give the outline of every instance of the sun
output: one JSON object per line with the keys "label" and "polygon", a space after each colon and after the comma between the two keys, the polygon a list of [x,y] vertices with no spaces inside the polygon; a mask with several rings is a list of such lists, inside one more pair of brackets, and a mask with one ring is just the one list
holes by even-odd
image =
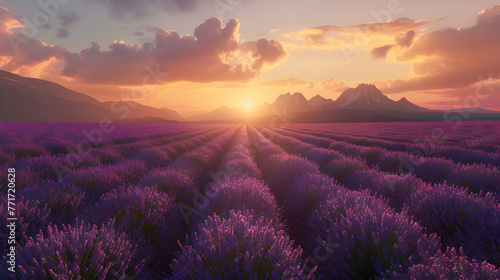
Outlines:
{"label": "sun", "polygon": [[244,107],[247,109],[251,109],[253,106],[252,102],[248,101],[247,100],[244,104]]}

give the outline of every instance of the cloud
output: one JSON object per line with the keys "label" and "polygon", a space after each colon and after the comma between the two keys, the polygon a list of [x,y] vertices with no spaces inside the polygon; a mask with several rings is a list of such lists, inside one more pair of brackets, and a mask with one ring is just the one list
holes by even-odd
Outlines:
{"label": "cloud", "polygon": [[281,79],[265,82],[260,83],[260,85],[266,86],[277,87],[285,87],[290,88],[298,86],[307,86],[309,90],[310,89],[314,87],[314,83],[313,82],[300,79],[296,78],[291,78],[287,79]]}
{"label": "cloud", "polygon": [[203,1],[199,0],[124,0],[93,0],[96,2],[106,6],[109,14],[114,18],[120,20],[133,20],[146,17],[156,10],[161,9],[168,12],[187,12],[195,10]]}
{"label": "cloud", "polygon": [[[425,25],[433,23],[442,19],[428,20],[414,20],[406,18],[397,18],[381,23],[375,23],[345,26],[338,26],[328,25],[310,28],[290,33],[284,35],[286,38],[298,41],[303,47],[324,48],[339,48],[343,46],[352,44],[359,45],[366,45],[371,46],[382,41],[392,40],[393,37],[401,33],[406,34],[410,31],[417,29]],[[403,41],[405,38],[401,38]]]}
{"label": "cloud", "polygon": [[331,77],[331,78],[325,81],[320,82],[320,86],[327,91],[334,93],[340,93],[350,88],[348,84],[344,81],[336,79],[335,77]]}
{"label": "cloud", "polygon": [[60,39],[68,38],[70,35],[68,30],[60,28],[59,30],[58,28],[58,33],[56,35],[57,38],[62,38]]}
{"label": "cloud", "polygon": [[489,9],[485,9],[477,14],[477,24],[471,27],[455,29],[451,28],[441,29],[426,34],[422,34],[415,38],[412,46],[396,57],[401,62],[412,62],[412,76],[409,80],[390,82],[386,92],[399,92],[434,89],[444,89],[466,87],[476,84],[482,79],[489,77],[493,79],[500,78],[500,4]]}
{"label": "cloud", "polygon": [[386,58],[387,54],[392,48],[396,46],[397,45],[392,45],[388,44],[390,45],[384,45],[384,46],[372,49],[370,53],[375,58]]}
{"label": "cloud", "polygon": [[[81,51],[78,55],[68,57],[63,74],[88,83],[113,84],[118,85],[122,84],[135,85],[144,83],[144,79],[149,79],[149,83],[163,83],[180,81],[199,82],[247,81],[257,77],[264,66],[272,66],[286,58],[286,52],[280,42],[263,40],[247,44],[243,48],[239,41],[239,22],[231,19],[224,27],[221,20],[217,18],[210,18],[195,28],[194,36],[187,35],[181,36],[175,31],[157,30],[154,41],[142,44],[128,44],[116,41],[107,50],[103,50],[99,44],[93,43],[92,47]],[[249,51],[250,56],[244,57],[244,51]]]}
{"label": "cloud", "polygon": [[140,37],[142,37],[146,35],[144,32],[137,31],[133,33],[133,36]]}
{"label": "cloud", "polygon": [[372,49],[370,53],[371,53],[372,57],[377,58],[386,58],[388,52],[396,47],[400,47],[402,49],[407,48],[411,46],[416,33],[415,32],[414,30],[411,30],[407,32],[402,34],[397,35],[395,39],[395,44],[390,44],[379,47]]}
{"label": "cloud", "polygon": [[23,27],[20,23],[21,17],[5,8],[0,7],[0,66],[3,70],[10,71],[18,71],[16,72],[26,71],[35,66],[42,63],[46,63],[54,59],[57,60],[64,60],[69,53],[66,49],[56,46],[48,45],[41,41],[33,39],[21,33],[12,32],[13,29]]}
{"label": "cloud", "polygon": [[416,33],[414,30],[410,30],[405,34],[401,34],[397,36],[395,40],[396,40],[397,45],[401,46],[402,47],[406,47],[406,48],[411,46],[413,42],[414,36],[415,38]]}
{"label": "cloud", "polygon": [[288,55],[288,54],[282,44],[278,40],[273,40],[269,41],[265,39],[261,39],[256,42],[256,50],[253,54],[253,57],[256,59],[252,66],[253,69],[258,70],[262,69],[266,65],[273,65],[285,59]]}
{"label": "cloud", "polygon": [[78,13],[74,12],[60,12],[57,17],[60,21],[62,26],[66,28],[71,25],[81,20],[82,19],[80,15]]}
{"label": "cloud", "polygon": [[[261,40],[240,45],[239,22],[235,19],[231,20],[224,26],[219,18],[209,19],[195,27],[194,36],[188,35],[181,36],[175,31],[168,31],[157,28],[147,28],[155,32],[154,38],[141,44],[128,44],[122,41],[116,41],[105,50],[99,43],[92,43],[91,47],[74,54],[59,46],[52,46],[11,30],[22,27],[19,21],[20,16],[0,7],[0,67],[5,70],[19,73],[35,66],[45,67],[46,71],[54,75],[62,75],[82,83],[117,85],[136,85],[168,83],[181,81],[198,82],[244,82],[256,78],[265,67],[270,67],[285,59],[287,54],[282,44],[275,40]],[[66,29],[60,28],[58,37],[63,38],[70,35]]]}

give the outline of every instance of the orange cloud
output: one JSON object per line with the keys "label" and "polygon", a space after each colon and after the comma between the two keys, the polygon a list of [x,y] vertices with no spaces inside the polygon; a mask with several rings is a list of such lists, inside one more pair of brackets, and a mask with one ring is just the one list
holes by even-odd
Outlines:
{"label": "orange cloud", "polygon": [[411,46],[416,33],[415,32],[414,30],[411,30],[407,32],[402,34],[397,35],[395,39],[395,44],[390,44],[375,48],[371,50],[371,55],[375,58],[386,58],[387,55],[390,50],[394,48],[399,46],[401,48],[407,48]]}
{"label": "orange cloud", "polygon": [[344,81],[336,79],[335,77],[331,77],[331,78],[325,81],[320,82],[320,86],[325,90],[332,93],[340,93],[350,88],[348,84]]}
{"label": "orange cloud", "polygon": [[[52,46],[11,31],[12,28],[20,27],[19,16],[4,8],[0,8],[0,65],[4,70],[16,72],[37,65],[46,65],[46,70],[57,75],[56,71],[79,82],[112,85],[135,85],[168,83],[182,81],[197,82],[248,81],[257,77],[264,68],[272,66],[286,59],[287,53],[281,42],[274,40],[269,41],[262,39],[252,43],[240,44],[239,24],[238,20],[232,19],[224,26],[219,18],[211,18],[195,27],[194,36],[187,35],[181,36],[175,31],[156,30],[155,38],[151,41],[140,44],[127,44],[122,41],[116,41],[104,51],[99,43],[93,43],[90,48],[82,50],[78,53],[72,53],[58,46]],[[47,61],[51,62],[48,66]]]}
{"label": "orange cloud", "polygon": [[17,72],[29,70],[29,69],[41,64],[47,64],[47,62],[54,62],[63,61],[69,53],[66,49],[56,46],[48,45],[41,41],[33,39],[24,34],[11,31],[16,28],[22,27],[19,21],[22,17],[0,6],[0,57],[2,57],[0,66],[3,70],[10,71],[17,71]]}
{"label": "orange cloud", "polygon": [[259,83],[264,86],[279,87],[288,87],[303,86],[307,86],[309,90],[310,89],[314,87],[314,83],[313,82],[300,79],[296,78],[291,78],[287,79],[282,79],[265,82]]}
{"label": "orange cloud", "polygon": [[434,89],[444,89],[466,87],[473,85],[487,78],[500,78],[500,4],[492,8],[481,11],[477,17],[477,24],[471,27],[455,29],[451,28],[442,29],[416,37],[411,47],[398,56],[398,60],[402,62],[412,62],[412,76],[409,80],[403,81],[391,82],[386,92],[399,92]]}
{"label": "orange cloud", "polygon": [[[143,84],[145,79],[149,79],[149,83],[162,83],[179,81],[200,82],[247,81],[257,77],[264,66],[271,66],[285,59],[287,55],[286,51],[279,41],[262,39],[252,44],[246,44],[243,49],[239,42],[239,22],[231,19],[226,26],[222,26],[222,21],[217,18],[210,18],[195,28],[194,36],[186,35],[180,37],[176,31],[157,30],[154,42],[137,45],[116,42],[109,46],[109,50],[102,51],[99,44],[94,43],[92,47],[81,51],[79,55],[71,57],[63,73],[88,83],[117,84]],[[249,50],[251,54],[246,61],[234,63],[235,58],[244,59],[238,55],[242,49]],[[151,73],[151,68],[156,69],[156,74]],[[150,75],[157,79],[154,82]]]}
{"label": "orange cloud", "polygon": [[[329,25],[310,28],[290,33],[284,35],[286,38],[299,41],[302,46],[318,48],[339,48],[343,46],[352,44],[359,45],[365,45],[372,48],[376,46],[372,46],[381,41],[386,41],[401,33],[405,34],[410,31],[417,29],[425,25],[441,20],[442,19],[428,20],[414,20],[406,18],[397,18],[381,23],[375,23],[355,25],[342,27]],[[374,37],[368,42],[362,37]]]}

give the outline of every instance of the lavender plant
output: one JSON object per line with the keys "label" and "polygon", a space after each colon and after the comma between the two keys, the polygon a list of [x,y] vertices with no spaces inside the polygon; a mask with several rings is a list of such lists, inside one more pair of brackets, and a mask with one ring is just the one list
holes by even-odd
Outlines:
{"label": "lavender plant", "polygon": [[262,217],[257,220],[251,214],[238,211],[231,211],[227,219],[214,215],[206,220],[187,246],[181,246],[181,251],[175,254],[177,258],[172,262],[173,275],[172,279],[276,279],[280,278],[291,279],[308,279],[309,275],[304,276],[300,266],[301,249],[294,249],[293,244],[283,231],[277,231],[269,225],[269,221]]}
{"label": "lavender plant", "polygon": [[18,278],[23,279],[125,279],[137,276],[141,269],[141,263],[137,266],[131,266],[131,256],[135,253],[135,248],[127,239],[125,235],[116,233],[111,223],[101,226],[100,228],[77,221],[75,226],[63,226],[61,230],[54,226],[49,226],[47,235],[38,234],[36,238],[31,238],[28,242],[20,251],[19,269]]}
{"label": "lavender plant", "polygon": [[319,265],[318,272],[322,277],[329,279],[373,279],[381,276],[388,270],[404,269],[420,262],[429,254],[434,254],[439,248],[439,240],[434,236],[426,236],[423,232],[423,228],[411,221],[403,214],[396,213],[386,205],[385,201],[371,197],[367,192],[355,192],[346,190],[345,192],[339,192],[329,200],[320,204],[310,217],[306,231],[308,232],[308,241],[305,246],[307,254],[313,255],[318,248],[323,248],[323,254],[327,255]]}
{"label": "lavender plant", "polygon": [[498,201],[490,194],[483,196],[476,194],[471,194],[465,189],[443,185],[426,185],[415,192],[407,202],[406,207],[409,215],[413,215],[428,231],[438,233],[442,240],[443,244],[449,246],[457,248],[462,247],[464,251],[467,255],[480,260],[485,260],[496,265],[500,265],[500,207]]}

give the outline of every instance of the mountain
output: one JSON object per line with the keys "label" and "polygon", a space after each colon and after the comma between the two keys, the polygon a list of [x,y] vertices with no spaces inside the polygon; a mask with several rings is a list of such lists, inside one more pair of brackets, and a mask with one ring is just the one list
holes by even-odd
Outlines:
{"label": "mountain", "polygon": [[63,122],[98,122],[105,118],[113,118],[113,113],[97,105],[87,102],[74,102],[61,98],[45,94],[29,86],[20,83],[16,85],[14,82],[4,83],[0,80],[0,91],[1,95],[0,110],[0,120],[5,121],[31,121],[52,122],[56,121]]}
{"label": "mountain", "polygon": [[[166,120],[185,121],[176,111],[163,108],[164,109],[160,109],[149,106],[143,105],[139,103],[132,101],[109,101],[101,103],[103,108],[111,108],[130,107],[129,113],[126,118],[129,119],[141,119],[149,117],[165,119]],[[123,112],[119,114],[124,114]]]}
{"label": "mountain", "polygon": [[211,112],[193,116],[188,118],[188,121],[209,121],[220,120],[239,119],[243,117],[242,113],[241,115],[241,110],[233,109],[223,106],[218,108]]}
{"label": "mountain", "polygon": [[364,110],[372,111],[381,110],[390,110],[408,112],[417,112],[430,111],[427,109],[416,105],[412,103],[405,98],[400,99],[399,101],[395,101],[389,98],[380,91],[375,85],[362,83],[357,87],[348,89],[342,93],[336,101],[336,103],[339,109]]}
{"label": "mountain", "polygon": [[[435,111],[415,105],[405,98],[395,101],[383,94],[375,85],[361,84],[355,88],[348,89],[341,94],[337,100],[327,99],[319,95],[314,96],[309,101],[300,93],[288,93],[280,95],[273,103],[266,103],[247,112],[241,109],[234,109],[223,107],[209,113],[189,118],[190,121],[246,122],[274,122],[278,121],[303,122],[378,122],[423,121],[442,121],[444,111]],[[466,111],[471,113],[468,119],[473,120],[500,120],[500,113],[479,108],[474,108]],[[459,109],[452,113],[464,115]]]}
{"label": "mountain", "polygon": [[[119,110],[114,110],[111,106],[112,102],[101,102],[89,96],[66,88],[58,84],[44,80],[24,77],[8,72],[0,70],[0,94],[1,98],[0,107],[0,121],[30,121],[53,122],[99,122],[103,119],[107,118],[116,121],[121,120],[123,113]],[[167,108],[159,109],[133,102],[119,101],[114,106],[128,106],[130,112],[126,118],[131,119],[135,121],[143,119],[150,122],[155,118],[158,120],[173,121],[185,121],[182,117],[174,111]]]}
{"label": "mountain", "polygon": [[78,102],[87,102],[93,104],[99,105],[99,101],[91,97],[86,95],[66,88],[58,84],[40,79],[30,78],[23,77],[6,71],[0,70],[0,83],[5,84],[10,84],[13,82],[17,84],[22,84],[30,87],[44,94],[64,99],[69,101]]}
{"label": "mountain", "polygon": [[390,104],[395,101],[393,101],[386,96],[374,85],[365,84],[361,84],[357,87],[348,89],[342,93],[336,101],[339,107],[350,108],[374,108],[371,106],[378,106],[384,104]]}
{"label": "mountain", "polygon": [[184,121],[184,119],[177,111],[166,108],[161,108],[160,110],[164,111],[171,115],[173,117],[172,120],[175,120],[180,122]]}
{"label": "mountain", "polygon": [[317,95],[313,97],[307,102],[313,107],[332,107],[336,105],[336,103],[335,101],[331,99],[327,99],[319,95]]}
{"label": "mountain", "polygon": [[421,107],[412,103],[404,97],[402,98],[396,102],[397,106],[397,107],[400,111],[404,111],[423,112],[427,112],[432,111],[426,108],[422,107]]}
{"label": "mountain", "polygon": [[315,107],[311,105],[307,99],[300,93],[297,92],[293,94],[289,93],[280,95],[272,104],[266,103],[251,110],[251,111],[241,108],[230,108],[223,106],[215,110],[208,113],[198,115],[188,118],[188,121],[194,121],[192,122],[203,121],[228,120],[241,119],[247,119],[251,116],[256,117],[275,116],[312,111],[316,109]]}
{"label": "mountain", "polygon": [[272,105],[270,106],[272,109],[276,109],[284,113],[296,113],[309,111],[314,110],[312,106],[304,96],[301,93],[297,92],[293,94],[288,93],[284,95],[280,95]]}

